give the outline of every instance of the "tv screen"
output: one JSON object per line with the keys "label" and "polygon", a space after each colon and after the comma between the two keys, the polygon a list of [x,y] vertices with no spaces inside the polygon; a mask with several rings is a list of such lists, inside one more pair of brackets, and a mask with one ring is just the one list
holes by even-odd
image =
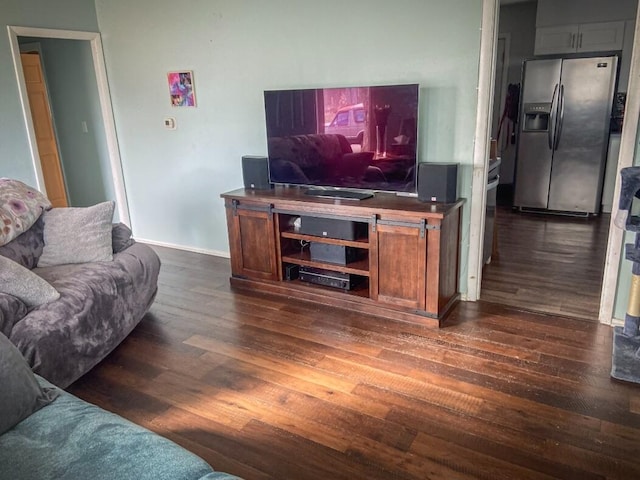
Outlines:
{"label": "tv screen", "polygon": [[398,85],[264,91],[270,179],[272,183],[396,192],[416,192],[416,184],[418,97],[419,88],[417,84]]}

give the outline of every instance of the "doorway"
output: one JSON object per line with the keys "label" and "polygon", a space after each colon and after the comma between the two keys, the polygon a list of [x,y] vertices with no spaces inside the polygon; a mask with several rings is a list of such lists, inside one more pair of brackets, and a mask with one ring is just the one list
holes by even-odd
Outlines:
{"label": "doorway", "polygon": [[[581,261],[592,267],[596,265],[597,272],[590,271],[588,275],[596,278],[596,289],[591,283],[590,304],[585,315],[585,305],[569,307],[569,301],[561,308],[551,305],[549,313],[559,313],[564,315],[581,317],[608,323],[612,321],[623,232],[610,226],[611,220],[607,214],[596,217],[589,229],[575,235],[589,240],[572,246],[567,244],[564,256],[556,241],[548,241],[546,246],[555,244],[557,253],[563,260],[555,265],[565,271],[571,271],[566,267]],[[634,139],[637,131],[639,106],[638,102],[630,98],[627,103],[623,136],[620,149],[620,155],[616,170],[632,163],[635,152]],[[557,235],[557,239],[567,238],[575,228],[584,226],[584,220],[544,215],[537,218],[537,234]],[[484,280],[490,282],[494,280],[486,271],[486,267],[479,262],[477,270],[470,268],[469,291],[478,295],[474,299],[484,298],[478,284],[482,281],[482,287],[485,291]],[[485,1],[484,28],[493,24],[497,31],[499,2]],[[502,255],[508,251],[509,237],[503,237],[498,246],[498,258],[492,258],[489,268],[498,270],[497,259],[503,266],[506,262]],[[634,58],[640,42],[636,34],[631,47],[635,53],[630,62],[632,71],[629,91],[635,91],[636,85],[634,70],[638,68],[638,59]],[[527,282],[535,282],[531,277],[516,276],[510,279],[509,286],[506,282],[502,288],[509,294],[508,288],[514,290],[519,286],[527,287]],[[531,273],[545,261],[534,261],[535,253],[532,249],[523,262],[527,262],[522,270]],[[541,311],[544,299],[534,292],[528,292],[529,309]],[[548,279],[553,273],[539,269],[543,284],[549,284],[547,292],[562,297],[562,292],[558,291]],[[565,279],[565,284],[575,283],[578,295],[589,290],[585,287],[579,287],[575,279],[585,275],[576,269],[570,279]],[[498,228],[527,230],[528,225],[501,224],[499,210],[498,217]],[[532,232],[530,230],[525,237],[523,249],[531,249]],[[473,192],[474,201],[478,199],[480,182]],[[496,41],[488,38],[486,43],[491,43],[491,49],[497,49]],[[470,253],[470,262],[477,257],[473,247]],[[619,181],[616,181],[614,198],[618,195]],[[487,285],[486,291],[494,288],[497,293],[500,287]],[[476,164],[486,161],[476,156]],[[519,220],[532,220],[526,216],[520,216]],[[576,259],[583,253],[586,258],[582,260]],[[568,250],[578,255],[567,255]],[[498,103],[501,99],[495,98],[494,103]],[[478,290],[474,291],[474,285],[478,285]],[[496,300],[506,304],[503,299]]]}
{"label": "doorway", "polygon": [[[88,48],[92,73],[95,77],[95,91],[93,95],[96,106],[97,114],[101,119],[100,126],[104,145],[105,157],[103,168],[103,175],[107,175],[113,182],[113,191],[110,196],[116,201],[116,213],[113,219],[130,225],[130,219],[119,150],[116,137],[115,126],[106,74],[100,34],[95,32],[85,32],[47,29],[13,26],[8,26],[12,55],[30,148],[33,167],[36,179],[36,188],[48,194],[41,162],[41,152],[37,144],[33,116],[31,112],[25,79],[25,74],[20,57],[19,37],[28,37],[32,39],[53,40],[66,40],[77,41]],[[80,123],[79,128],[85,129],[84,125]]]}
{"label": "doorway", "polygon": [[[568,316],[590,321],[597,321],[610,217],[608,213],[583,218],[514,210],[513,196],[515,180],[517,143],[510,141],[520,115],[504,116],[502,112],[507,94],[506,90],[502,96],[495,96],[492,137],[497,140],[497,152],[500,159],[504,157],[503,178],[499,188],[495,235],[496,245],[489,263],[484,265],[480,299],[487,301],[548,314]],[[536,1],[512,5],[500,5],[501,28],[498,35],[496,70],[496,87],[502,83],[500,76],[504,73],[500,60],[504,58],[506,64],[516,59],[501,56],[505,32],[518,30],[521,34],[515,47],[521,58],[534,58],[533,48],[535,37]],[[508,79],[517,93],[521,90],[520,70],[513,67]],[[495,123],[498,116],[505,118],[501,128]],[[528,43],[522,40],[528,36]]]}
{"label": "doorway", "polygon": [[40,52],[32,48],[26,49],[21,47],[21,64],[24,72],[25,82],[34,129],[47,196],[54,208],[65,207],[69,206],[66,185],[62,168],[57,137],[55,133],[49,93],[45,79]]}

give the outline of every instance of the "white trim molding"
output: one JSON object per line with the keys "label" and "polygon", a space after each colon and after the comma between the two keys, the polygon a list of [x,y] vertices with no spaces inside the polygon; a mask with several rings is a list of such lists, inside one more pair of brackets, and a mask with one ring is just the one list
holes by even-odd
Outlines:
{"label": "white trim molding", "polygon": [[18,36],[89,41],[91,48],[99,95],[102,118],[104,124],[106,140],[118,211],[120,221],[128,225],[131,224],[125,185],[112,107],[100,34],[96,32],[73,31],[15,26],[7,26],[14,66],[30,151],[38,189],[46,194],[46,190],[33,125],[33,121],[29,106],[18,41]]}
{"label": "white trim molding", "polygon": [[469,240],[467,290],[466,299],[472,301],[479,299],[482,273],[483,240],[485,219],[487,174],[490,140],[490,135],[495,74],[498,15],[498,0],[483,0],[478,82],[478,98],[473,159]]}
{"label": "white trim molding", "polygon": [[164,242],[162,242],[140,238],[134,236],[133,238],[138,242],[150,245],[169,248],[175,249],[218,257],[230,259],[230,254],[229,252],[198,248],[194,247]]}

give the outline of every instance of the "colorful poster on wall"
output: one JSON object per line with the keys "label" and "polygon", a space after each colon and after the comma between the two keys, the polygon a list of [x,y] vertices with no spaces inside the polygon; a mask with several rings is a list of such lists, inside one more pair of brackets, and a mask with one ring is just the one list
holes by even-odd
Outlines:
{"label": "colorful poster on wall", "polygon": [[167,76],[168,80],[171,101],[171,105],[180,107],[187,106],[196,106],[195,99],[195,94],[193,80],[193,71],[179,71],[177,72],[169,72]]}

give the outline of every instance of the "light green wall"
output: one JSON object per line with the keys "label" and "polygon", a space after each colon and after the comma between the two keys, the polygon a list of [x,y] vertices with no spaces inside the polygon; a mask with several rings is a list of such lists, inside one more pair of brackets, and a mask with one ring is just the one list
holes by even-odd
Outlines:
{"label": "light green wall", "polygon": [[[399,83],[421,84],[420,141],[419,155],[422,161],[461,162],[461,196],[469,198],[477,96],[478,69],[482,0],[322,1],[262,0],[188,0],[178,5],[168,0],[96,0],[96,5],[105,53],[133,227],[137,237],[213,251],[228,252],[228,244],[223,204],[218,194],[242,186],[240,157],[249,154],[266,154],[263,96],[264,89]],[[171,108],[165,79],[168,70],[193,70],[197,108]],[[462,279],[466,281],[469,204],[465,206]],[[177,131],[166,130],[163,125],[164,116],[176,117]]]}
{"label": "light green wall", "polygon": [[[100,107],[98,90],[90,44],[89,41],[54,39],[39,39],[42,51],[52,109],[68,193],[69,205],[79,207],[92,205],[107,200],[115,200],[115,196],[104,127]],[[82,121],[87,124],[87,132],[83,131]]]}
{"label": "light green wall", "polygon": [[95,5],[92,1],[82,0],[58,0],[54,2],[49,0],[0,0],[0,24],[4,30],[0,36],[0,109],[0,176],[15,178],[23,181],[31,185],[35,185],[35,174],[30,153],[17,84],[6,27],[6,25],[91,31],[98,31]]}

